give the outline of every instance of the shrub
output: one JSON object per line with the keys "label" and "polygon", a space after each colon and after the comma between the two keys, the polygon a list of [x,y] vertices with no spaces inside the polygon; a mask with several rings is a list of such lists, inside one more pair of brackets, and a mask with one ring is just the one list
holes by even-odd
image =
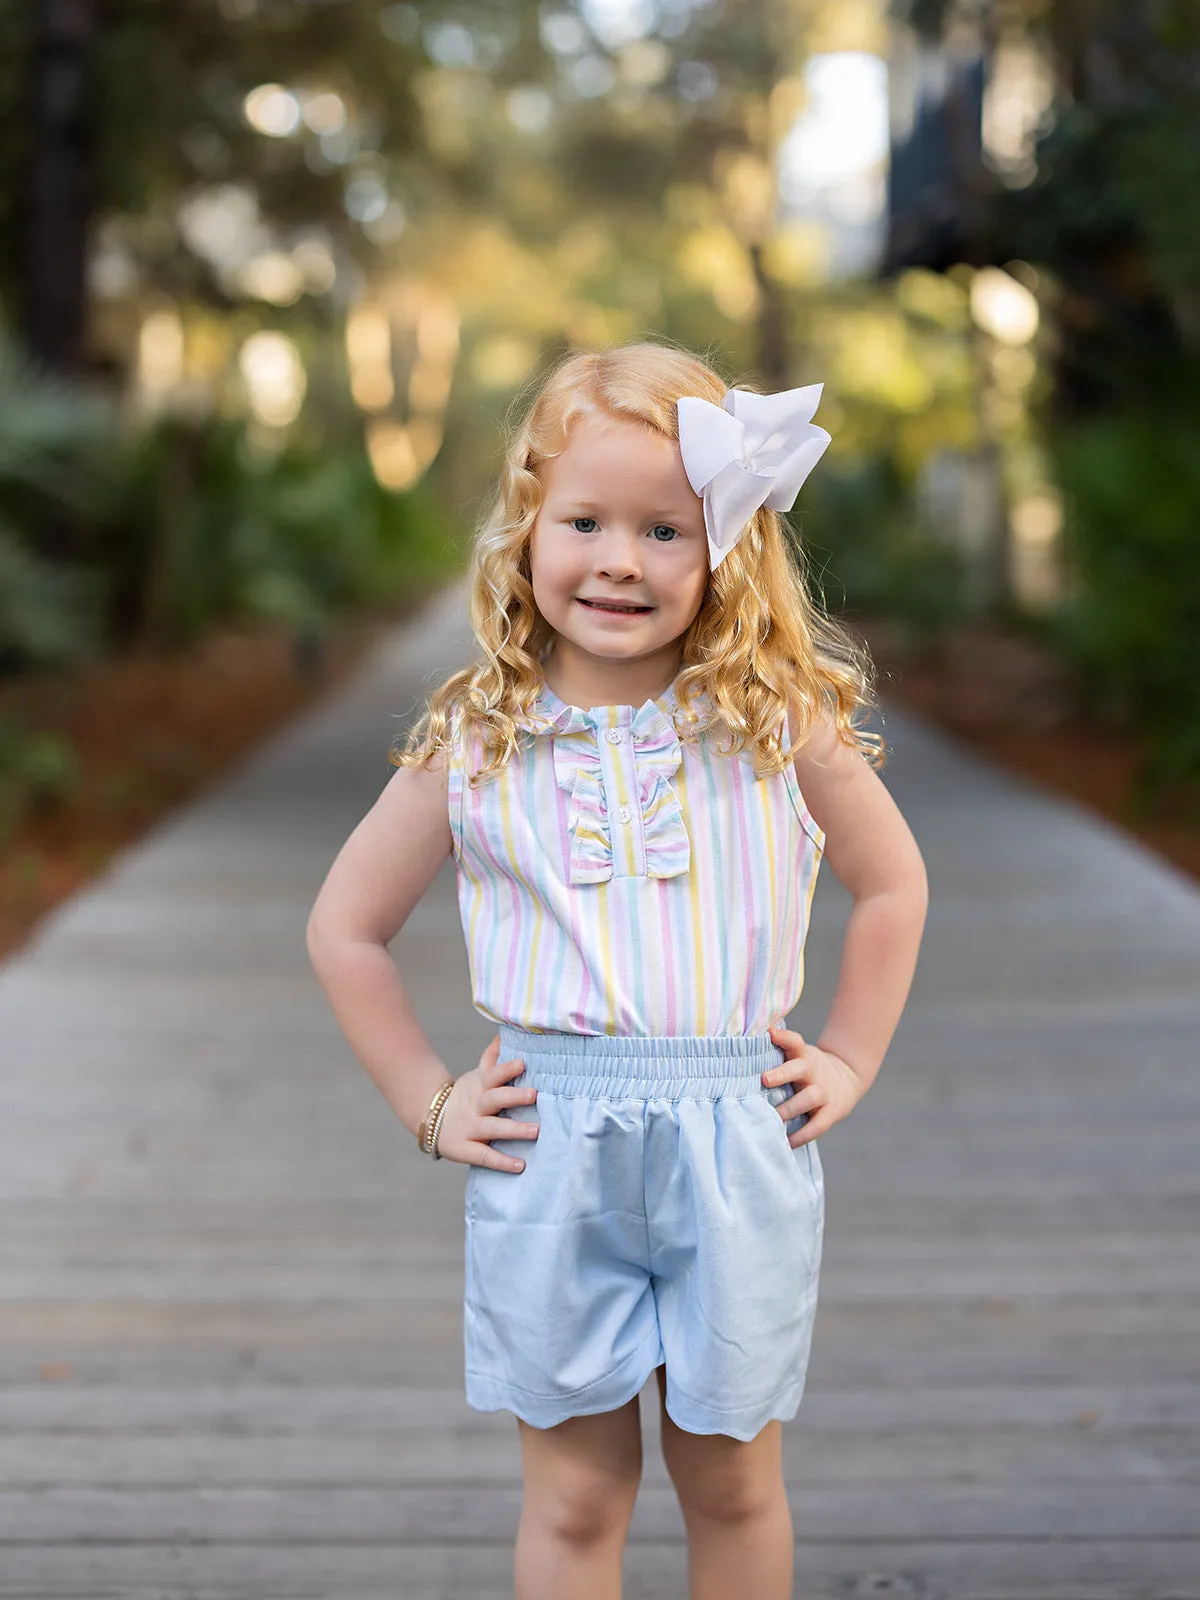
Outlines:
{"label": "shrub", "polygon": [[1058,475],[1068,507],[1064,542],[1075,580],[1074,593],[1058,618],[1057,631],[1064,647],[1094,686],[1097,709],[1112,722],[1144,731],[1148,745],[1144,800],[1154,799],[1169,782],[1200,777],[1200,463],[1195,444],[1200,413],[1194,406],[1164,414],[1150,409],[1093,419],[1061,435],[1055,445]]}
{"label": "shrub", "polygon": [[37,368],[0,334],[0,673],[65,663],[89,652],[98,646],[102,586],[77,557],[76,545],[92,504],[101,452],[111,443],[115,423],[111,409],[97,397]]}
{"label": "shrub", "polygon": [[292,444],[273,456],[253,450],[241,425],[231,421],[164,418],[134,441],[120,486],[100,537],[101,557],[112,578],[110,629],[118,637],[142,633],[165,643],[191,640],[220,617],[263,617],[309,628],[340,608],[396,598],[408,585],[447,572],[456,560],[452,531],[433,494],[423,486],[400,497],[379,487],[362,447],[328,449]]}
{"label": "shrub", "polygon": [[960,551],[943,539],[921,528],[912,494],[889,457],[880,455],[853,462],[833,464],[812,478],[806,488],[802,522],[803,543],[814,588],[823,591],[827,609],[885,614],[899,625],[902,643],[915,650],[967,611],[964,562]]}

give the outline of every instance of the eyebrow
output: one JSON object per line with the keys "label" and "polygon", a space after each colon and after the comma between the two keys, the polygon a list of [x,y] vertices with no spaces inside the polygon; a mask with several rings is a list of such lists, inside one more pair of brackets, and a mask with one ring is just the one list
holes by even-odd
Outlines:
{"label": "eyebrow", "polygon": [[[546,496],[546,503],[556,509],[571,507],[580,515],[591,515],[603,509],[597,502],[584,496],[574,496],[560,491]],[[695,509],[688,510],[678,507],[654,511],[653,516],[658,521],[686,521],[702,514],[699,500]]]}

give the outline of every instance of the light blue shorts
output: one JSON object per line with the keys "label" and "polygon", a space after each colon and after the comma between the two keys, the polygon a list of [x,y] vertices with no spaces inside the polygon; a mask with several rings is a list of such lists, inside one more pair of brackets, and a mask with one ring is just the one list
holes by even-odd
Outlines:
{"label": "light blue shorts", "polygon": [[666,1411],[684,1431],[752,1439],[769,1420],[794,1417],[803,1392],[812,1337],[824,1220],[824,1177],[815,1141],[793,1149],[787,1139],[808,1117],[784,1124],[774,1108],[793,1092],[786,1085],[765,1089],[760,1075],[786,1058],[767,1035],[642,1037],[529,1032],[501,1024],[499,1061],[522,1059],[527,1069],[514,1083],[538,1089],[538,1101],[503,1114],[540,1123],[538,1140],[496,1140],[494,1148],[526,1159],[518,1175],[472,1165],[467,1176],[464,1340],[467,1402],[480,1411],[507,1409],[534,1426],[546,1428],[571,1417],[614,1410],[638,1394],[656,1367],[666,1364]]}

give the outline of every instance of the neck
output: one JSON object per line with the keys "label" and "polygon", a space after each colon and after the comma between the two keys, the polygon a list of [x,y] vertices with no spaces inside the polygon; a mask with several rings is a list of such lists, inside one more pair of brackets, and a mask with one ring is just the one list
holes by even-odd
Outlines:
{"label": "neck", "polygon": [[563,641],[558,639],[543,658],[543,677],[548,686],[561,700],[582,710],[611,705],[641,706],[646,700],[659,698],[667,691],[679,671],[680,661],[678,648],[628,662],[601,662],[594,658],[576,659],[572,650],[563,650]]}

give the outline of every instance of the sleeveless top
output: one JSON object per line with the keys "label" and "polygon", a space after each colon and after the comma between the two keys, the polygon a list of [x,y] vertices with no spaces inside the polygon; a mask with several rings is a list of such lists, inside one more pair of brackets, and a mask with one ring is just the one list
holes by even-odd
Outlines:
{"label": "sleeveless top", "polygon": [[481,764],[477,737],[466,751],[455,719],[448,770],[449,812],[460,909],[476,1010],[489,1019],[528,1030],[611,1035],[743,1035],[780,1023],[801,995],[809,913],[825,839],[802,797],[793,763],[771,777],[756,777],[750,751],[727,755],[712,747],[725,736],[719,726],[703,738],[681,741],[673,728],[674,686],[642,704],[575,708],[544,685],[532,710],[544,729],[526,719],[521,749],[495,777],[471,789],[466,776]]}

